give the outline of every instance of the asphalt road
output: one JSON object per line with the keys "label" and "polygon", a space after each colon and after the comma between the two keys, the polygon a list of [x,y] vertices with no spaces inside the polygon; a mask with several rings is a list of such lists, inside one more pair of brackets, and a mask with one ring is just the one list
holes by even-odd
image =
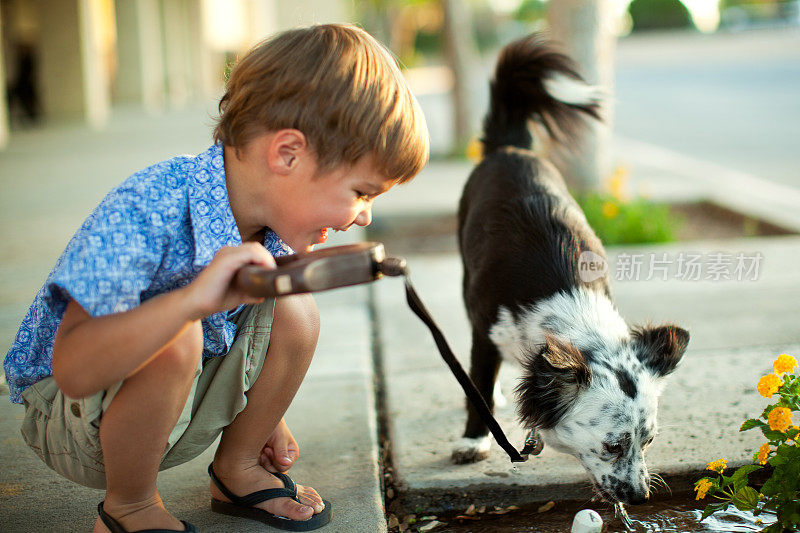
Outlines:
{"label": "asphalt road", "polygon": [[714,163],[772,181],[800,189],[800,28],[709,35],[676,34],[632,36],[619,41],[617,48],[615,134],[669,149],[687,156]]}
{"label": "asphalt road", "polygon": [[[651,32],[618,39],[615,59],[616,81],[614,104],[614,132],[616,136],[682,156],[678,168],[695,167],[700,172],[710,164],[760,179],[800,189],[800,48],[800,27],[705,35],[697,32]],[[447,90],[449,83],[443,68],[415,69],[412,83],[427,117],[434,152],[447,153],[451,147],[452,121],[451,103]],[[485,56],[474,69],[470,97],[474,130],[478,132],[488,103],[488,79],[494,66],[494,57]],[[647,154],[616,153],[620,161],[638,160],[646,162]]]}

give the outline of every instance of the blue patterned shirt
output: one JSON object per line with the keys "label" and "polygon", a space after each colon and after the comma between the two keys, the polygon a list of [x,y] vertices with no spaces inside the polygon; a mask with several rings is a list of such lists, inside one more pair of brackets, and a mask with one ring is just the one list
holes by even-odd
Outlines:
{"label": "blue patterned shirt", "polygon": [[[223,246],[240,246],[241,240],[229,202],[221,145],[215,145],[197,156],[181,156],[161,162],[134,174],[109,193],[88,217],[70,241],[35,298],[4,361],[4,367],[12,401],[18,403],[25,388],[52,374],[52,352],[55,336],[68,302],[73,298],[93,317],[126,311],[155,296],[188,285]],[[212,314],[203,320],[204,357],[225,355],[230,348],[237,327],[228,320],[236,310]],[[273,231],[267,231],[263,245],[276,257],[292,251]]]}

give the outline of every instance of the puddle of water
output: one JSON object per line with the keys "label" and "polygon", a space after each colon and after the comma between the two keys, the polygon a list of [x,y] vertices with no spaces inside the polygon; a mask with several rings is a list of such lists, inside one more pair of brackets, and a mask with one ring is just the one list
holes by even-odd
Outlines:
{"label": "puddle of water", "polygon": [[537,506],[523,508],[501,516],[482,515],[476,520],[459,520],[454,517],[439,517],[446,524],[433,530],[434,532],[463,533],[568,533],[575,513],[584,508],[592,508],[600,514],[604,523],[603,532],[640,533],[682,533],[687,532],[742,533],[758,532],[775,519],[763,514],[758,518],[749,513],[739,511],[732,506],[726,512],[718,512],[700,523],[703,502],[687,499],[671,499],[626,508],[633,529],[626,528],[621,519],[615,516],[614,508],[607,504],[583,505],[572,503],[558,503],[552,510],[542,513],[537,512]]}

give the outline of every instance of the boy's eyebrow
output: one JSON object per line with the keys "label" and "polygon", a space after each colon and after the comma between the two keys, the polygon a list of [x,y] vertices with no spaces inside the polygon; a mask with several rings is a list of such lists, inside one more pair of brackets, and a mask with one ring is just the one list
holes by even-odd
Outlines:
{"label": "boy's eyebrow", "polygon": [[381,179],[379,184],[372,180],[365,179],[363,183],[365,184],[364,188],[367,193],[373,196],[376,196],[384,193],[391,189],[396,183],[396,180],[385,179]]}

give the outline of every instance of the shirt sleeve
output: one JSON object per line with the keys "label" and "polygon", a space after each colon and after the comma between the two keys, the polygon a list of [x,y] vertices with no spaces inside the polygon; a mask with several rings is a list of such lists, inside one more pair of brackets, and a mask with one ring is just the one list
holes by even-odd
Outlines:
{"label": "shirt sleeve", "polygon": [[141,301],[141,293],[150,286],[160,265],[168,239],[162,225],[153,224],[150,218],[160,216],[157,212],[153,213],[142,207],[143,200],[131,191],[116,191],[105,198],[84,223],[70,242],[45,283],[45,303],[56,316],[61,316],[70,299],[74,299],[93,317],[126,311],[139,305]]}

